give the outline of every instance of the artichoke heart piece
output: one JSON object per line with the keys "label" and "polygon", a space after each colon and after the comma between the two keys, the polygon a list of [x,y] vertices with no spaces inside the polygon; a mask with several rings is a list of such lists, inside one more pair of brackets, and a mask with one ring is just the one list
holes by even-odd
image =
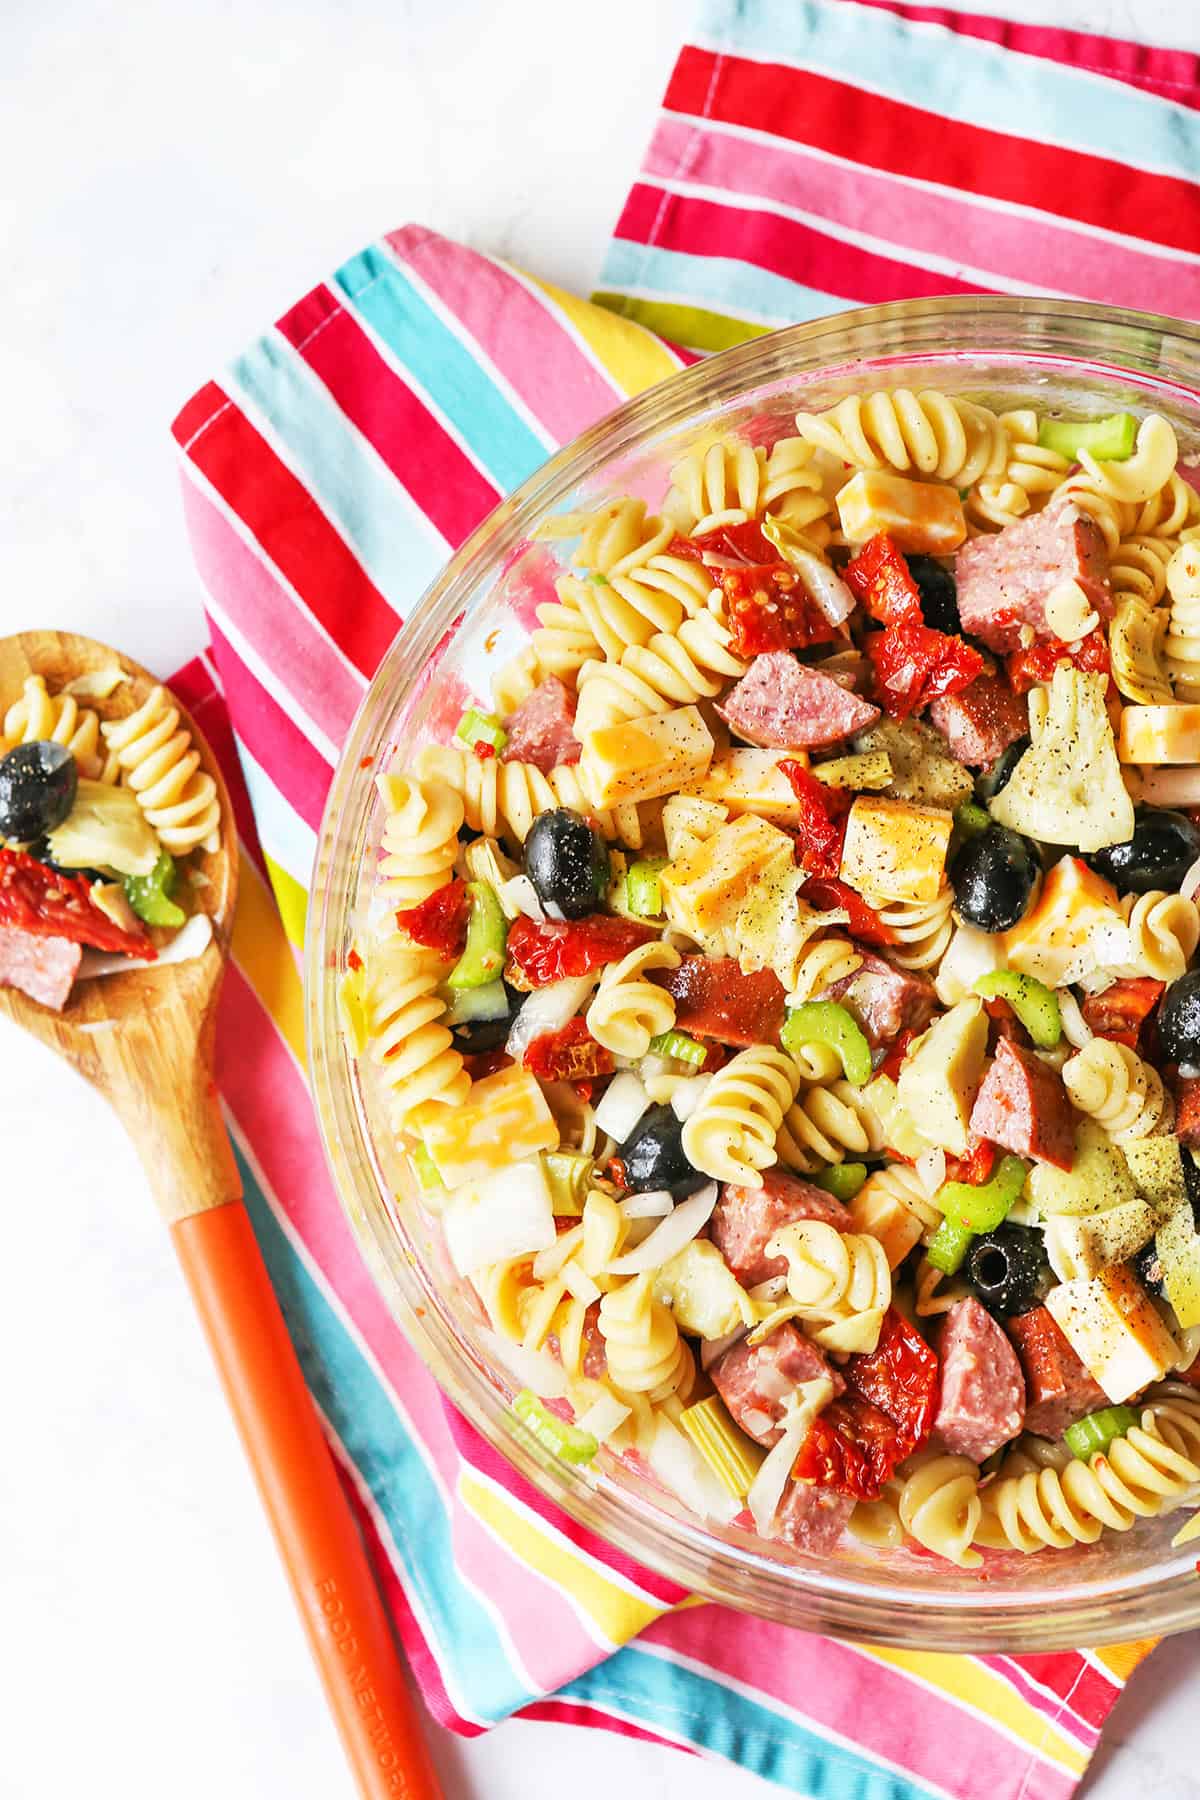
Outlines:
{"label": "artichoke heart piece", "polygon": [[1072,846],[1088,853],[1129,840],[1134,828],[1133,804],[1123,780],[1105,700],[1107,677],[1060,664],[1055,670],[1046,705],[1030,708],[1032,744],[1018,762],[1009,781],[989,807],[994,821],[1035,839]]}
{"label": "artichoke heart piece", "polygon": [[757,1322],[758,1315],[753,1301],[732,1273],[718,1248],[708,1240],[694,1240],[661,1266],[654,1278],[656,1299],[671,1307],[679,1328],[711,1342]]}
{"label": "artichoke heart piece", "polygon": [[148,876],[154,869],[160,854],[159,840],[131,789],[86,779],[79,779],[73,808],[65,820],[46,837],[49,858],[62,869],[92,868],[111,869],[124,876]]}
{"label": "artichoke heart piece", "polygon": [[795,984],[788,981],[806,942],[821,928],[848,920],[844,908],[825,913],[817,911],[800,898],[800,890],[809,877],[790,860],[770,864],[760,872],[736,915],[733,936],[738,961],[745,974],[773,968],[786,988]]}

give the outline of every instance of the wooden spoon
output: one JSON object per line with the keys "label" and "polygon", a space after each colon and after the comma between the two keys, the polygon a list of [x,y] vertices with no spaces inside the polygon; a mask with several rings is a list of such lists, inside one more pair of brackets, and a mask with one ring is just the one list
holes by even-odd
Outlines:
{"label": "wooden spoon", "polygon": [[[58,1052],[110,1100],[138,1150],[193,1294],[277,1539],[325,1689],[361,1792],[371,1800],[439,1800],[439,1787],[409,1693],[391,1628],[241,1199],[241,1182],[222,1119],[212,1070],[217,1000],[230,938],[237,888],[237,828],[221,772],[198,728],[180,706],[180,715],[221,795],[220,848],[200,856],[200,906],[213,920],[213,939],[195,959],[78,981],[62,1014],[41,1006],[16,990],[0,987],[0,1010]],[[0,639],[0,695],[9,706],[30,674],[42,675],[51,694],[80,674],[120,667],[127,678],[107,701],[79,700],[109,718],[124,717],[141,705],[156,682],[145,670],[99,642],[74,634],[34,631]]]}

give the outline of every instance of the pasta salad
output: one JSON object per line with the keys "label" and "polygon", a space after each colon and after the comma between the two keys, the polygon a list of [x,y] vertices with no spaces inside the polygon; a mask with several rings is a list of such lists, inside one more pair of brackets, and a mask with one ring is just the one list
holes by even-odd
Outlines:
{"label": "pasta salad", "polygon": [[212,937],[212,924],[201,902],[207,879],[193,852],[216,850],[220,845],[221,803],[217,787],[166,689],[155,685],[140,704],[117,711],[127,678],[117,663],[52,689],[41,674],[29,674],[19,693],[0,697],[0,986],[15,988],[43,1006],[62,1012],[78,981],[155,961],[178,961],[200,954]]}
{"label": "pasta salad", "polygon": [[700,1515],[815,1554],[905,1547],[973,1570],[994,1554],[1073,1549],[1200,1498],[1200,910],[1200,496],[1181,470],[1175,431],[1161,415],[1076,419],[904,389],[847,396],[769,447],[711,435],[679,462],[658,513],[631,496],[547,522],[569,559],[527,645],[443,741],[376,778],[385,820],[371,896],[341,984],[342,1020],[441,1233],[520,1389],[513,1405],[548,1450],[582,1467],[601,1450],[631,1458]]}

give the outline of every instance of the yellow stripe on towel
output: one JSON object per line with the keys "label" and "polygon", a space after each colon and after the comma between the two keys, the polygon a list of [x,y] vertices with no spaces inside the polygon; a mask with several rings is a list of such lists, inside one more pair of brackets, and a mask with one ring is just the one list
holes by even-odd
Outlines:
{"label": "yellow stripe on towel", "polygon": [[232,937],[232,955],[303,1070],[306,1062],[303,994],[300,976],[277,909],[275,898],[252,861],[243,854],[239,868],[239,896]]}

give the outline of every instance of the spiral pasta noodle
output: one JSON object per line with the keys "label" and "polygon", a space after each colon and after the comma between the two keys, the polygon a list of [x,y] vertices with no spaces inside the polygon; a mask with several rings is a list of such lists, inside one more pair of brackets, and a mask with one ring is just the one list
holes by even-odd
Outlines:
{"label": "spiral pasta noodle", "polygon": [[1169,704],[1174,697],[1164,655],[1169,618],[1165,609],[1153,610],[1138,599],[1126,599],[1118,606],[1109,628],[1109,643],[1113,678],[1122,696],[1138,705]]}
{"label": "spiral pasta noodle", "polygon": [[1156,535],[1135,533],[1121,538],[1110,558],[1109,585],[1117,606],[1128,600],[1135,600],[1148,607],[1156,607],[1166,588],[1166,570],[1176,545],[1168,539]]}
{"label": "spiral pasta noodle", "polygon": [[906,1164],[890,1163],[871,1174],[853,1201],[854,1214],[863,1230],[873,1231],[872,1219],[883,1220],[895,1205],[902,1208],[920,1228],[921,1234],[932,1233],[942,1222],[943,1214],[927,1191],[915,1169]]}
{"label": "spiral pasta noodle", "polygon": [[707,447],[692,450],[671,469],[671,487],[664,505],[664,515],[684,534],[699,535],[723,526],[742,523],[759,513],[766,484],[766,451],[726,436]]}
{"label": "spiral pasta noodle", "polygon": [[1200,1463],[1171,1446],[1154,1432],[1137,1425],[1087,1462],[1074,1460],[1060,1472],[1052,1468],[1002,1478],[982,1490],[982,1515],[975,1542],[991,1547],[1015,1549],[1028,1554],[1046,1547],[1066,1548],[1075,1543],[1094,1544],[1105,1529],[1127,1532],[1139,1519],[1157,1516],[1200,1483]]}
{"label": "spiral pasta noodle", "polygon": [[659,633],[645,645],[632,644],[623,652],[619,662],[588,661],[579,671],[579,701],[576,720],[576,734],[718,696],[724,687],[744,674],[749,665],[732,651],[730,634],[721,617],[710,608],[695,617],[686,619],[674,634]]}
{"label": "spiral pasta noodle", "polygon": [[1133,948],[1133,957],[1125,972],[1170,983],[1184,974],[1200,941],[1200,913],[1195,902],[1177,893],[1153,890],[1146,893],[1126,896],[1122,903]]}
{"label": "spiral pasta noodle", "polygon": [[1164,484],[1142,504],[1134,508],[1130,531],[1139,534],[1151,534],[1159,538],[1187,540],[1195,533],[1200,522],[1200,493],[1174,469]]}
{"label": "spiral pasta noodle", "polygon": [[932,1318],[942,1316],[967,1294],[966,1285],[949,1277],[923,1256],[916,1270],[914,1310],[918,1318]]}
{"label": "spiral pasta noodle", "polygon": [[1063,1064],[1062,1078],[1070,1099],[1080,1112],[1095,1120],[1116,1141],[1145,1137],[1170,1128],[1170,1104],[1159,1073],[1127,1046],[1097,1037]]}
{"label": "spiral pasta noodle", "polygon": [[1169,623],[1165,647],[1167,668],[1177,700],[1193,703],[1200,702],[1200,542],[1186,542],[1174,553],[1167,569],[1167,585],[1170,596]]}
{"label": "spiral pasta noodle", "polygon": [[1020,409],[998,415],[1007,436],[1008,452],[1004,468],[998,476],[978,480],[969,493],[966,503],[967,514],[979,523],[997,528],[1003,528],[1016,522],[1057,487],[1070,470],[1070,460],[1061,453],[1038,445],[1039,421],[1034,409]]}
{"label": "spiral pasta noodle", "polygon": [[644,978],[650,969],[676,969],[682,960],[678,951],[656,940],[637,947],[621,960],[606,967],[586,1016],[587,1028],[598,1043],[616,1055],[637,1059],[647,1054],[651,1039],[671,1029],[675,1018],[675,1000],[667,990]]}
{"label": "spiral pasta noodle", "polygon": [[513,713],[541,682],[553,675],[573,689],[579,671],[586,662],[601,655],[601,648],[579,606],[561,599],[555,603],[542,603],[535,609],[539,623],[528,644],[492,676],[492,695],[497,710],[503,717]]}
{"label": "spiral pasta noodle", "polygon": [[700,1103],[683,1126],[682,1151],[695,1168],[716,1179],[754,1188],[762,1185],[761,1171],[776,1162],[776,1137],[785,1113],[796,1095],[801,1073],[793,1060],[782,1051],[756,1045],[740,1051],[715,1074]]}
{"label": "spiral pasta noodle", "polygon": [[545,774],[531,763],[480,760],[469,751],[441,745],[426,745],[419,753],[415,764],[421,781],[442,786],[459,796],[468,826],[489,836],[502,835],[522,845],[535,819],[543,812],[562,805],[594,820],[602,835],[639,849],[644,841],[641,817],[637,804],[626,802],[608,811],[594,808],[581,784],[577,765],[561,765]]}
{"label": "spiral pasta noodle", "polygon": [[460,1106],[466,1099],[472,1083],[449,1030],[440,1022],[445,1007],[436,989],[446,970],[435,954],[395,934],[383,944],[369,948],[364,980],[364,1001],[371,1059],[379,1070],[388,1094],[388,1110],[393,1129],[401,1133],[414,1109],[428,1101]]}
{"label": "spiral pasta noodle", "polygon": [[798,1173],[809,1174],[852,1157],[878,1154],[883,1148],[883,1127],[862,1089],[856,1089],[846,1080],[836,1080],[807,1089],[786,1111],[776,1136],[779,1160]]}
{"label": "spiral pasta noodle", "polygon": [[1078,459],[1094,490],[1121,505],[1143,506],[1164,489],[1175,471],[1178,458],[1178,442],[1172,426],[1163,416],[1151,413],[1139,424],[1133,453],[1123,461],[1098,460],[1085,448],[1080,450]]}
{"label": "spiral pasta noodle", "polygon": [[459,848],[457,834],[463,820],[462,798],[447,785],[401,773],[379,776],[376,784],[387,811],[381,839],[381,854],[377,874],[377,890],[397,910],[414,907],[450,880]]}
{"label": "spiral pasta noodle", "polygon": [[787,1286],[795,1314],[809,1324],[809,1334],[820,1344],[840,1350],[872,1350],[877,1342],[883,1315],[892,1297],[891,1272],[882,1245],[870,1235],[839,1231],[832,1225],[820,1220],[804,1220],[782,1227],[767,1243],[767,1255],[784,1257],[788,1263]]}
{"label": "spiral pasta noodle", "polygon": [[972,1546],[982,1517],[978,1468],[965,1456],[926,1452],[911,1460],[898,1498],[897,1511],[903,1532],[927,1549],[962,1568],[978,1567],[983,1559]]}
{"label": "spiral pasta noodle", "polygon": [[164,849],[180,857],[200,845],[211,851],[219,846],[220,802],[215,779],[201,767],[201,757],[164,687],[154,687],[141,707],[123,719],[104,723],[100,728],[148,822],[153,826]]}
{"label": "spiral pasta noodle", "polygon": [[695,1380],[695,1363],[690,1348],[681,1337],[671,1311],[654,1298],[654,1273],[646,1273],[605,1294],[600,1304],[599,1329],[605,1341],[609,1377],[614,1387],[622,1393],[643,1396],[655,1405],[675,1396],[685,1401]]}
{"label": "spiral pasta noodle", "polygon": [[110,748],[106,753],[102,745],[100,720],[94,710],[80,706],[72,694],[49,694],[44,677],[30,674],[25,680],[21,696],[10,705],[3,719],[0,752],[22,743],[52,741],[71,749],[81,777],[111,784],[117,781],[120,771],[116,753]]}
{"label": "spiral pasta noodle", "polygon": [[955,894],[948,881],[944,881],[933,900],[924,902],[876,899],[866,896],[893,935],[894,941],[889,953],[892,961],[901,968],[913,970],[934,970],[939,964],[955,929],[951,914]]}
{"label": "spiral pasta noodle", "polygon": [[785,983],[790,1003],[797,1005],[812,999],[828,988],[854,974],[862,965],[862,956],[847,939],[831,934],[809,941],[799,948],[789,971],[791,979]]}
{"label": "spiral pasta noodle", "polygon": [[875,470],[890,467],[902,473],[928,476],[968,488],[985,476],[994,477],[1004,471],[1010,440],[996,415],[984,406],[933,390],[896,389],[849,396],[821,413],[798,413],[795,426],[800,437],[856,468]]}
{"label": "spiral pasta noodle", "polygon": [[830,1082],[839,1078],[842,1071],[842,1060],[836,1048],[828,1043],[814,1039],[800,1044],[790,1043],[789,1050],[799,1069],[802,1083],[811,1084]]}

